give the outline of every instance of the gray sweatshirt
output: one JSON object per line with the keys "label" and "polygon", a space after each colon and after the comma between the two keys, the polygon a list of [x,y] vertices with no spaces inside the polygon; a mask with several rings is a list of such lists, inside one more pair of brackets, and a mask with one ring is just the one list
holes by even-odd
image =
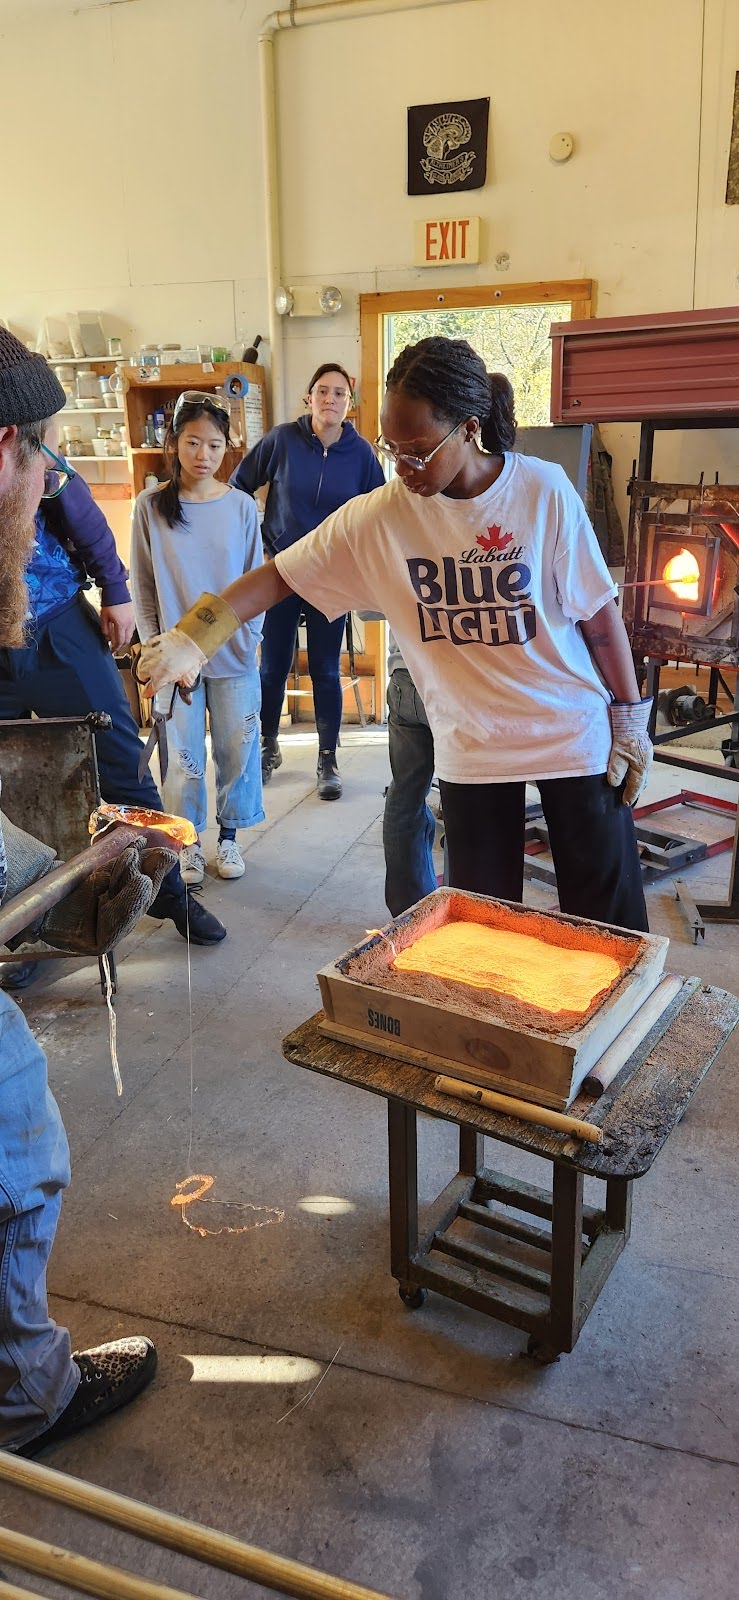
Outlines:
{"label": "gray sweatshirt", "polygon": [[[174,626],[203,592],[219,593],[238,578],[264,562],[256,506],[250,496],[232,486],[223,497],[203,502],[181,501],[186,522],[171,529],[152,504],[157,489],[144,490],[137,498],[133,515],[131,547],[131,589],[138,631],[142,642]],[[238,677],[255,665],[255,653],[262,636],[263,612],[244,625],[203,668],[203,677]]]}

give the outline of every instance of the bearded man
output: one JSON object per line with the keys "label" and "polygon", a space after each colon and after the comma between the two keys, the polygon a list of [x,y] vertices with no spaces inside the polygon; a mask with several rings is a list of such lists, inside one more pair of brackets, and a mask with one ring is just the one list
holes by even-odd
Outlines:
{"label": "bearded man", "polygon": [[[69,1182],[69,1149],[60,1113],[48,1085],[46,1060],[19,1009],[9,995],[0,990],[0,1446],[29,1457],[124,1405],[144,1388],[154,1375],[157,1351],[147,1337],[129,1337],[72,1355],[69,1333],[49,1317],[45,1270],[60,1210],[62,1192]],[[64,392],[43,357],[29,352],[12,334],[0,328],[0,647],[22,648],[28,603],[24,575],[34,541],[34,518],[50,477],[64,467],[44,443],[50,420],[65,404]],[[115,945],[149,907],[176,858],[169,850],[146,850],[144,843],[125,852],[109,873],[96,875],[46,916],[34,931],[46,942],[78,952],[102,953]],[[0,825],[0,901],[10,887],[15,890],[47,871],[55,854],[40,842],[6,825],[7,845]]]}

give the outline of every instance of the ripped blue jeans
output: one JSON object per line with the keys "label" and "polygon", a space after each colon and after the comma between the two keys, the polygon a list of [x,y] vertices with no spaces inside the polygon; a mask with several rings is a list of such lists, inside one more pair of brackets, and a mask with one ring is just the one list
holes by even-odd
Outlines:
{"label": "ripped blue jeans", "polygon": [[[226,828],[245,829],[263,820],[259,715],[261,698],[259,673],[255,662],[253,670],[235,677],[205,678],[193,693],[190,707],[177,697],[172,718],[167,724],[169,767],[163,790],[166,811],[189,819],[200,834],[207,826],[206,767],[206,710],[210,721],[211,748],[216,776],[216,820]],[[157,697],[158,710],[169,700],[170,690]]]}

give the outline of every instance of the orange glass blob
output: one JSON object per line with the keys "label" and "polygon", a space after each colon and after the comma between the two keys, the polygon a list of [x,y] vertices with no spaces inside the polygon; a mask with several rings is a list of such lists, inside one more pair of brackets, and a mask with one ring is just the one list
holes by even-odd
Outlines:
{"label": "orange glass blob", "polygon": [[700,567],[696,557],[684,548],[666,563],[662,577],[664,584],[680,599],[696,603],[699,598]]}
{"label": "orange glass blob", "polygon": [[556,1015],[560,1012],[586,1013],[597,995],[611,986],[620,974],[621,968],[615,959],[603,953],[551,945],[540,939],[503,928],[494,928],[471,922],[453,921],[423,935],[399,954],[392,963],[396,970],[423,973],[507,995]]}
{"label": "orange glass blob", "polygon": [[117,823],[134,828],[154,829],[170,838],[181,847],[189,846],[197,842],[198,836],[197,831],[189,820],[150,809],[103,803],[91,813],[89,824],[89,833],[94,834],[109,823]]}

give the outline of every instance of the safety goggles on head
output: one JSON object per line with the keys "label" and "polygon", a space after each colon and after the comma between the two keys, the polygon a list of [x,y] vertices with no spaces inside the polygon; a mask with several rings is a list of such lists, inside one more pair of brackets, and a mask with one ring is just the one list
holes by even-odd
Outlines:
{"label": "safety goggles on head", "polygon": [[454,427],[434,449],[425,455],[421,456],[399,452],[396,447],[387,444],[380,435],[374,442],[373,448],[379,457],[395,464],[402,463],[417,471],[424,471],[432,459],[443,446],[464,424],[464,420]]}
{"label": "safety goggles on head", "polygon": [[65,460],[56,454],[42,442],[40,442],[40,449],[54,465],[45,469],[44,478],[44,488],[41,499],[48,500],[57,497],[75,474],[68,466]]}
{"label": "safety goggles on head", "polygon": [[193,391],[184,391],[179,396],[175,405],[172,420],[172,425],[174,429],[185,405],[197,405],[226,419],[230,423],[231,411],[227,400],[222,397],[211,392]]}

